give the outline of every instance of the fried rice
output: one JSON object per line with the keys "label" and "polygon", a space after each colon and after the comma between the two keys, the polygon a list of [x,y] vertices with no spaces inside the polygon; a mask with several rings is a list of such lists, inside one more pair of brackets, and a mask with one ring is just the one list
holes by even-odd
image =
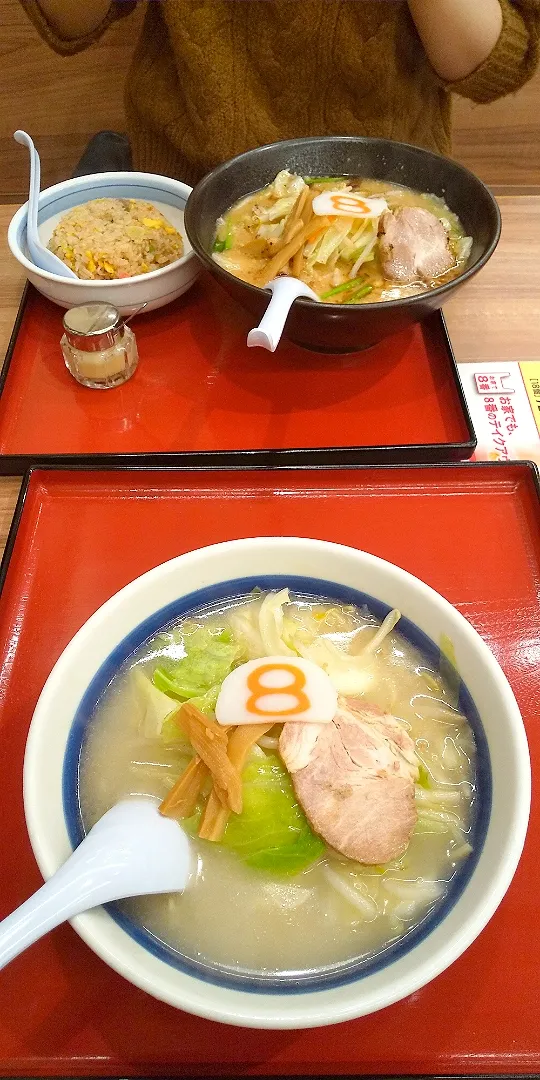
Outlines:
{"label": "fried rice", "polygon": [[149,202],[133,199],[99,198],[76,207],[64,215],[54,230],[48,248],[63,261],[82,279],[118,279],[148,273],[181,258],[184,252],[182,236],[158,209]]}

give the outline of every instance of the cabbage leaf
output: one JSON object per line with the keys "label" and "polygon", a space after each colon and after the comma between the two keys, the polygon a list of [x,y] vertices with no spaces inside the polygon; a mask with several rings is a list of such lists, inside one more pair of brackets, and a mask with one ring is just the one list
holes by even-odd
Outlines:
{"label": "cabbage leaf", "polygon": [[173,715],[178,711],[179,703],[156,687],[145,672],[136,666],[132,671],[131,677],[134,691],[141,706],[142,714],[140,729],[145,738],[155,738],[160,736],[164,726]]}
{"label": "cabbage leaf", "polygon": [[263,644],[265,654],[271,656],[291,656],[298,654],[286,644],[283,638],[284,616],[282,607],[290,602],[290,598],[288,588],[276,593],[268,593],[262,603],[259,613],[259,630]]}
{"label": "cabbage leaf", "polygon": [[285,169],[279,172],[271,185],[267,188],[268,193],[274,194],[277,198],[281,198],[294,195],[296,198],[306,185],[302,177]]}
{"label": "cabbage leaf", "polygon": [[205,713],[213,712],[221,684],[225,678],[244,658],[244,651],[228,629],[217,633],[202,627],[197,627],[193,632],[182,634],[182,627],[170,635],[172,641],[182,645],[185,654],[178,659],[166,657],[155,668],[152,679],[154,687],[166,695],[180,701],[192,701]]}
{"label": "cabbage leaf", "polygon": [[255,659],[267,656],[293,656],[298,654],[293,644],[289,642],[287,633],[290,621],[284,616],[283,607],[291,602],[288,589],[278,592],[269,592],[262,601],[256,600],[234,610],[230,617],[230,623],[235,635],[245,652],[247,659]]}
{"label": "cabbage leaf", "polygon": [[361,655],[352,655],[338,648],[330,641],[324,638],[317,638],[309,644],[304,644],[299,638],[297,634],[294,640],[299,652],[302,657],[315,663],[327,673],[337,691],[346,696],[363,695],[373,682],[373,674],[365,660]]}
{"label": "cabbage leaf", "polygon": [[223,845],[236,853],[243,862],[257,869],[285,875],[298,873],[319,859],[325,850],[324,842],[312,830],[296,798],[290,777],[278,756],[274,754],[270,754],[250,760],[243,773],[243,809],[240,815],[231,815],[222,841]]}

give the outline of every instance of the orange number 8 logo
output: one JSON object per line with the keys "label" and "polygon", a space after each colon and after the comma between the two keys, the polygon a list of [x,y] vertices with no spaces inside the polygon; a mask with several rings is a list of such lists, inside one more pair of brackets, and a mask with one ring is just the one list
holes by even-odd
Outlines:
{"label": "orange number 8 logo", "polygon": [[[306,678],[303,672],[295,666],[286,663],[280,664],[270,663],[259,667],[248,676],[247,684],[250,694],[246,704],[247,711],[261,716],[275,715],[284,717],[296,715],[308,710],[310,706],[310,701],[303,689],[306,683]],[[257,705],[261,698],[282,693],[293,696],[297,701],[297,705],[280,710],[265,711]],[[265,673],[278,671],[291,674],[291,682],[279,687],[268,687],[261,682],[261,678]]]}
{"label": "orange number 8 logo", "polygon": [[359,210],[363,213],[368,214],[370,213],[370,208],[362,198],[352,195],[345,195],[336,194],[331,196],[331,200],[333,205],[336,210],[350,211]]}

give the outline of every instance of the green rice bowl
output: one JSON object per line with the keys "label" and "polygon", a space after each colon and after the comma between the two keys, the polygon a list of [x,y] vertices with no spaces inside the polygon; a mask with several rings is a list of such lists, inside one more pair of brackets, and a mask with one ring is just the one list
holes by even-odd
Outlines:
{"label": "green rice bowl", "polygon": [[184,253],[183,239],[180,233],[152,203],[134,199],[99,198],[76,207],[64,215],[56,227],[47,247],[82,279],[121,279],[147,273],[165,266],[182,257]]}

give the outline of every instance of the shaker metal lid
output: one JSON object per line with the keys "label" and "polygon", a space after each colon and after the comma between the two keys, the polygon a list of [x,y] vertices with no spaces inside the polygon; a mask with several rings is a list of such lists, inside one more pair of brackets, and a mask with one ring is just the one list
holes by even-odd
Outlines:
{"label": "shaker metal lid", "polygon": [[124,325],[118,310],[112,304],[95,302],[82,305],[72,308],[65,313],[63,320],[63,324],[67,340],[73,347],[86,351],[102,351],[113,346],[121,337]]}

